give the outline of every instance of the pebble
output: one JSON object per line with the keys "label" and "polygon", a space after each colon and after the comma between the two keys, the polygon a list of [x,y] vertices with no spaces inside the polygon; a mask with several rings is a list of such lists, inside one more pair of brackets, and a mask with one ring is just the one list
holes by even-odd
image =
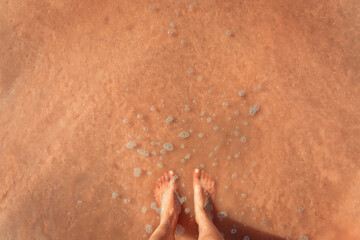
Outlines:
{"label": "pebble", "polygon": [[217,162],[213,162],[212,166],[215,166],[213,167],[217,166]]}
{"label": "pebble", "polygon": [[185,210],[185,214],[189,214],[190,210],[189,208],[185,208],[184,212]]}
{"label": "pebble", "polygon": [[123,200],[124,204],[130,203],[131,200],[129,199],[125,199]]}
{"label": "pebble", "polygon": [[175,119],[171,116],[167,116],[169,117],[165,120],[166,122],[167,123],[168,123],[174,120]]}
{"label": "pebble", "polygon": [[187,105],[185,105],[185,111],[189,111],[190,109],[191,108]]}
{"label": "pebble", "polygon": [[150,109],[152,111],[156,110],[155,109],[155,106],[151,106]]}
{"label": "pebble", "polygon": [[152,226],[148,224],[146,224],[146,232],[150,234],[151,232],[152,234]]}
{"label": "pebble", "polygon": [[237,174],[235,173],[233,173],[232,176],[233,179],[237,177]]}
{"label": "pebble", "polygon": [[150,8],[154,8],[154,4],[150,4],[149,7]]}
{"label": "pebble", "polygon": [[210,158],[213,157],[214,153],[212,152],[210,152],[209,156]]}
{"label": "pebble", "polygon": [[175,26],[176,22],[172,22],[171,21],[170,26]]}
{"label": "pebble", "polygon": [[131,141],[127,143],[126,146],[128,149],[132,149],[132,148],[136,147],[137,144],[133,141]]}
{"label": "pebble", "polygon": [[299,207],[298,209],[298,213],[300,213],[304,211],[304,208],[303,207]]}
{"label": "pebble", "polygon": [[134,168],[134,175],[135,177],[139,177],[141,174],[141,168]]}
{"label": "pebble", "polygon": [[213,120],[211,118],[207,118],[207,122],[209,123]]}
{"label": "pebble", "polygon": [[246,142],[246,138],[247,137],[243,136],[242,135],[241,142]]}
{"label": "pebble", "polygon": [[254,116],[255,114],[259,109],[259,104],[255,104],[254,106],[250,107],[249,112],[251,116]]}
{"label": "pebble", "polygon": [[171,34],[175,31],[173,29],[168,29],[168,34]]}
{"label": "pebble", "polygon": [[203,116],[205,115],[205,112],[203,110],[200,115]]}
{"label": "pebble", "polygon": [[234,114],[237,115],[239,115],[239,111],[237,110],[235,110]]}
{"label": "pebble", "polygon": [[80,200],[76,203],[80,204],[84,203]]}
{"label": "pebble", "polygon": [[160,168],[164,167],[163,166],[161,163],[159,163],[156,165]]}
{"label": "pebble", "polygon": [[185,155],[184,159],[190,159],[190,153],[189,153]]}
{"label": "pebble", "polygon": [[267,221],[263,221],[262,224],[263,226],[267,226],[268,224],[268,222]]}
{"label": "pebble", "polygon": [[227,102],[223,102],[222,105],[225,106],[229,106],[229,103]]}
{"label": "pebble", "polygon": [[184,139],[189,137],[190,135],[188,132],[184,131],[182,132],[177,136]]}
{"label": "pebble", "polygon": [[239,154],[235,154],[235,156],[234,154],[235,158],[239,158]]}
{"label": "pebble", "polygon": [[214,149],[216,152],[219,148],[219,146],[215,146]]}
{"label": "pebble", "polygon": [[140,114],[137,114],[137,118],[140,119],[142,118],[142,114],[138,113]]}
{"label": "pebble", "polygon": [[185,231],[184,227],[182,225],[178,224],[177,223],[175,230],[176,234],[179,235],[183,235]]}
{"label": "pebble", "polygon": [[140,155],[148,157],[146,156],[149,156],[149,152],[145,150],[141,149],[137,149],[137,151]]}
{"label": "pebble", "polygon": [[128,119],[124,119],[123,122],[125,124],[129,123],[128,122]]}
{"label": "pebble", "polygon": [[143,207],[142,208],[142,213],[144,213],[144,215],[147,211],[147,207],[145,206]]}
{"label": "pebble", "polygon": [[174,149],[172,144],[170,143],[164,143],[163,146],[164,149],[168,151],[172,151]]}
{"label": "pebble", "polygon": [[245,197],[246,199],[247,195],[246,193],[242,193],[241,195],[244,199]]}
{"label": "pebble", "polygon": [[185,40],[181,40],[181,42],[180,40],[181,44],[185,44]]}
{"label": "pebble", "polygon": [[148,131],[148,128],[144,126],[143,129],[143,131]]}
{"label": "pebble", "polygon": [[250,240],[250,237],[249,236],[245,236],[244,235],[243,240]]}
{"label": "pebble", "polygon": [[239,131],[235,130],[234,133],[235,136],[238,136],[240,134]]}
{"label": "pebble", "polygon": [[219,127],[218,126],[214,126],[214,131],[218,131],[219,129]]}
{"label": "pebble", "polygon": [[152,173],[153,172],[149,171],[148,170],[147,175],[152,175]]}
{"label": "pebble", "polygon": [[204,137],[204,133],[199,133],[198,136],[200,138]]}
{"label": "pebble", "polygon": [[300,237],[299,240],[309,240],[309,237],[308,237],[304,235]]}
{"label": "pebble", "polygon": [[243,122],[244,125],[248,125],[248,122],[246,121]]}
{"label": "pebble", "polygon": [[242,90],[238,91],[238,96],[244,96],[244,92],[245,91]]}
{"label": "pebble", "polygon": [[231,35],[231,30],[227,30],[226,33],[227,35]]}
{"label": "pebble", "polygon": [[237,230],[238,229],[233,228],[235,229],[231,229],[231,234],[236,234]]}
{"label": "pebble", "polygon": [[222,220],[223,219],[227,217],[227,212],[226,211],[222,211],[218,213],[217,216],[220,220],[221,222]]}
{"label": "pebble", "polygon": [[118,193],[114,192],[112,194],[112,198],[115,199],[116,199],[116,198],[118,195]]}

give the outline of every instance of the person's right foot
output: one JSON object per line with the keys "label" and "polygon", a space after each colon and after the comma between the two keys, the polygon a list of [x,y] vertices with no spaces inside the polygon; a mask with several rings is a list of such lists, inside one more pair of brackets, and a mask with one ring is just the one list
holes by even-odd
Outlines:
{"label": "person's right foot", "polygon": [[193,175],[194,200],[195,221],[199,223],[200,219],[204,217],[208,217],[211,221],[213,217],[213,208],[212,204],[214,199],[215,193],[215,182],[212,177],[208,175],[205,171],[200,171],[199,169],[195,169]]}

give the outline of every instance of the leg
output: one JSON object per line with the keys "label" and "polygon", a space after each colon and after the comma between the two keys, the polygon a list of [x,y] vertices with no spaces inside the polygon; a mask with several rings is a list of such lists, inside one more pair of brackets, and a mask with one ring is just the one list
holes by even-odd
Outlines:
{"label": "leg", "polygon": [[175,175],[173,171],[169,171],[169,173],[165,173],[164,176],[158,179],[155,190],[155,196],[158,204],[161,208],[160,219],[160,224],[151,236],[149,240],[173,240],[174,238],[175,227],[178,220],[178,216],[180,208],[177,198],[175,197],[176,183],[177,176]]}
{"label": "leg", "polygon": [[215,189],[215,181],[207,174],[203,171],[200,173],[199,169],[195,169],[193,176],[194,200],[195,219],[199,227],[199,240],[224,240],[220,233],[215,226],[212,221],[213,215],[213,208],[210,201],[214,199]]}

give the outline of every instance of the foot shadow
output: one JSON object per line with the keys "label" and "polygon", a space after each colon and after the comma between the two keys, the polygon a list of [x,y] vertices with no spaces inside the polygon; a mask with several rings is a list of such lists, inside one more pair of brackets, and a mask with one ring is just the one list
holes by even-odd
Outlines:
{"label": "foot shadow", "polygon": [[[244,226],[244,224],[229,217],[224,218],[220,221],[219,217],[216,217],[219,211],[214,207],[214,217],[213,221],[215,225],[220,232],[224,234],[224,240],[243,240],[245,236],[248,236],[250,240],[286,240],[283,238],[260,230],[249,226]],[[195,221],[194,216],[184,214],[184,209],[182,209],[182,212],[179,217],[179,222],[186,230],[184,235],[188,235],[193,236],[197,238],[198,236],[198,227]],[[236,232],[231,232],[232,229],[236,229]]]}

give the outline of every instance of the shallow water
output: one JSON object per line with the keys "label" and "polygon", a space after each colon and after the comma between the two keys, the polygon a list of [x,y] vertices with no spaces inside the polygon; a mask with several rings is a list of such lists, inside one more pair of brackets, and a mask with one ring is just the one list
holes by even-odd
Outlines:
{"label": "shallow water", "polygon": [[360,93],[359,88],[359,3],[352,1],[213,1],[76,1],[70,4],[66,1],[15,0],[1,3],[1,23],[0,134],[1,138],[0,151],[0,232],[3,239],[147,239],[158,224],[159,208],[154,203],[153,191],[156,180],[164,171],[175,170],[178,176],[179,196],[183,202],[176,239],[195,239],[197,232],[193,217],[192,172],[194,168],[204,169],[216,178],[215,223],[227,239],[313,239],[360,239],[359,201],[360,197],[359,146]]}

